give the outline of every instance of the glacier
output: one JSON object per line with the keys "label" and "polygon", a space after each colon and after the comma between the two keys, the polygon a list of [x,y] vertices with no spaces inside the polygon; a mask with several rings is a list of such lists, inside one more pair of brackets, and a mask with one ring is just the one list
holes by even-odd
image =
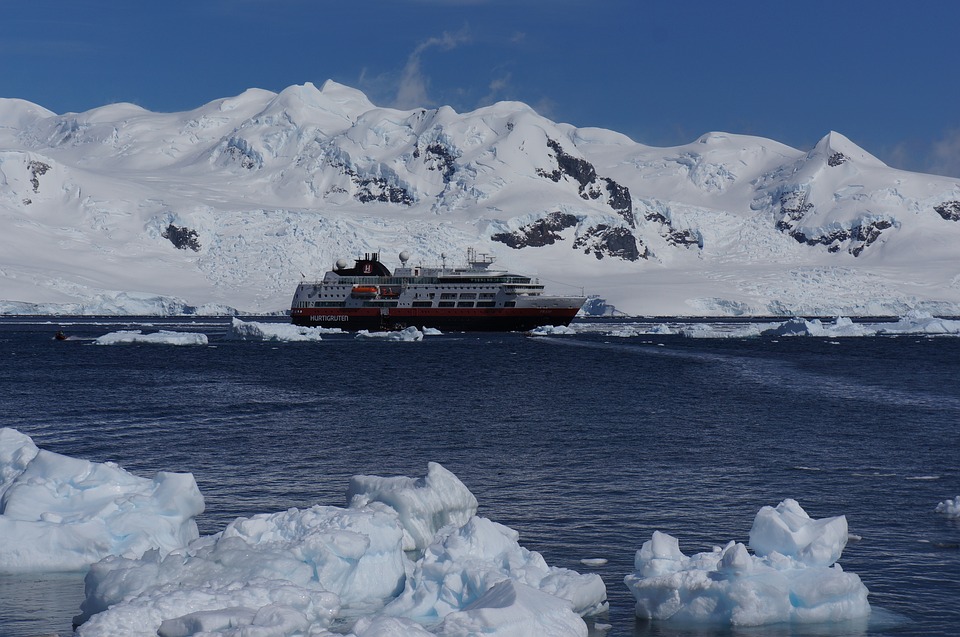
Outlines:
{"label": "glacier", "polygon": [[308,82],[276,92],[253,89],[178,113],[154,113],[131,104],[110,104],[84,112],[58,114],[21,99],[0,99],[0,217],[6,230],[0,241],[0,314],[213,315],[280,313],[286,309],[300,279],[319,276],[338,259],[381,251],[387,261],[404,249],[428,266],[477,248],[508,269],[539,277],[554,293],[587,293],[593,310],[651,316],[902,316],[914,310],[941,316],[960,316],[960,272],[953,249],[960,237],[960,180],[902,171],[887,166],[838,132],[829,132],[808,152],[758,137],[713,131],[676,148],[649,147],[614,131],[555,123],[520,102],[500,102],[461,114],[448,107],[401,110],[378,107],[357,90],[328,80],[320,88]]}

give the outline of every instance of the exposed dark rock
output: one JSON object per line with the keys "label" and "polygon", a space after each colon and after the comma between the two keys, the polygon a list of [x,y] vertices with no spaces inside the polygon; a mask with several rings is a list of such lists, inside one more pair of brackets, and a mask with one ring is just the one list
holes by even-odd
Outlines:
{"label": "exposed dark rock", "polygon": [[676,230],[671,227],[671,231],[665,234],[664,236],[668,243],[675,246],[681,246],[685,247],[696,246],[702,249],[702,243],[700,235],[688,229]]}
{"label": "exposed dark rock", "polygon": [[798,223],[804,216],[806,212],[813,208],[812,204],[806,202],[806,191],[792,191],[781,196],[780,203],[781,218],[776,224],[776,229],[782,232],[790,233]]}
{"label": "exposed dark rock", "polygon": [[415,199],[405,187],[391,183],[389,179],[379,176],[362,176],[351,167],[339,162],[330,163],[335,166],[353,182],[358,187],[354,197],[362,203],[374,202],[395,203],[409,206],[415,203]]}
{"label": "exposed dark rock", "polygon": [[660,235],[665,238],[668,243],[674,246],[690,247],[695,245],[699,248],[703,248],[701,235],[688,229],[676,229],[668,218],[658,211],[652,210],[645,214],[644,218],[649,221],[661,224]]}
{"label": "exposed dark rock", "polygon": [[635,221],[632,210],[632,199],[628,188],[619,184],[612,179],[598,176],[593,165],[584,159],[574,157],[565,152],[558,142],[548,138],[547,143],[554,153],[558,168],[548,172],[543,169],[537,169],[537,175],[559,182],[565,175],[578,183],[578,191],[581,197],[586,200],[595,200],[603,197],[606,191],[606,203],[626,221],[631,227],[635,227]]}
{"label": "exposed dark rock", "polygon": [[951,221],[960,221],[960,201],[948,201],[934,207],[934,209],[943,219]]}
{"label": "exposed dark rock", "polygon": [[426,147],[424,153],[424,162],[430,170],[438,170],[442,172],[444,182],[447,183],[451,180],[456,171],[456,165],[455,161],[457,157],[451,150],[439,143],[433,143]]}
{"label": "exposed dark rock", "polygon": [[34,193],[39,193],[39,177],[45,174],[50,170],[50,166],[48,164],[35,160],[28,162],[27,167],[28,171],[31,175],[30,183],[32,184]]}
{"label": "exposed dark rock", "polygon": [[359,189],[355,196],[357,200],[363,203],[374,201],[403,204],[408,206],[414,204],[414,199],[405,188],[392,185],[385,179],[381,177],[360,178],[354,174],[352,176]]}
{"label": "exposed dark rock", "polygon": [[879,238],[883,230],[890,228],[893,224],[887,220],[876,220],[868,223],[856,223],[849,229],[840,229],[821,235],[809,236],[798,230],[791,231],[790,235],[797,241],[809,245],[821,245],[828,246],[828,252],[835,253],[840,251],[842,242],[850,241],[848,252],[856,257]]}
{"label": "exposed dark rock", "polygon": [[233,136],[227,143],[224,153],[231,159],[236,162],[243,168],[250,170],[262,168],[263,163],[262,156],[251,146],[247,140]]}
{"label": "exposed dark rock", "polygon": [[160,235],[169,240],[176,248],[185,250],[189,248],[195,251],[202,249],[198,239],[198,234],[195,230],[185,227],[180,227],[171,223]]}
{"label": "exposed dark rock", "polygon": [[516,249],[527,247],[540,247],[553,244],[562,238],[558,232],[577,225],[578,221],[576,215],[558,212],[554,212],[541,219],[535,221],[511,233],[498,233],[493,235],[491,239],[505,244]]}
{"label": "exposed dark rock", "polygon": [[839,166],[849,160],[847,156],[840,152],[835,152],[828,158],[827,162],[828,166],[833,167]]}
{"label": "exposed dark rock", "polygon": [[583,248],[585,253],[593,253],[598,260],[606,256],[611,256],[630,261],[636,261],[641,258],[647,259],[649,252],[646,247],[626,228],[620,227],[611,227],[605,224],[599,224],[588,229],[576,239],[573,245],[574,248]]}

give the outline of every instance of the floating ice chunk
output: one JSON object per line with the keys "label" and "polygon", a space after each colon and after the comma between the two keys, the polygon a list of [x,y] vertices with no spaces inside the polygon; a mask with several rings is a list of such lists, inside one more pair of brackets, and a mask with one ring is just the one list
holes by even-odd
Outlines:
{"label": "floating ice chunk", "polygon": [[191,474],[160,472],[152,479],[135,476],[112,463],[103,464],[72,458],[37,448],[29,437],[10,428],[0,429],[0,549],[0,572],[70,571],[83,569],[106,556],[115,555],[135,558],[154,548],[165,554],[196,539],[199,533],[194,518],[204,510],[204,501]]}
{"label": "floating ice chunk", "polygon": [[194,345],[208,345],[207,335],[201,333],[179,332],[163,330],[153,333],[145,334],[140,330],[123,330],[106,334],[95,339],[94,343],[98,345],[141,344],[159,344],[183,346]]}
{"label": "floating ice chunk", "polygon": [[727,326],[720,326],[708,324],[695,324],[681,328],[679,333],[688,338],[709,338],[713,339],[730,338],[749,338],[761,335],[761,326],[754,324],[733,327]]}
{"label": "floating ice chunk", "polygon": [[879,327],[879,334],[917,334],[940,335],[960,335],[960,321],[937,318],[927,312],[919,311],[911,311],[897,322],[892,324],[885,324]]}
{"label": "floating ice chunk", "polygon": [[426,327],[421,330],[425,336],[433,336],[442,335],[442,332],[438,329],[430,327]]}
{"label": "floating ice chunk", "polygon": [[576,335],[578,331],[568,326],[562,326],[545,325],[543,326],[539,326],[529,331],[529,334],[537,336],[550,335]]}
{"label": "floating ice chunk", "polygon": [[814,566],[829,566],[837,561],[846,545],[848,537],[848,527],[845,516],[839,516],[817,520],[810,518],[796,500],[786,499],[775,508],[765,506],[757,513],[749,536],[750,546],[757,555],[763,556],[778,553],[791,557],[807,565]]}
{"label": "floating ice chunk", "polygon": [[245,322],[234,317],[225,338],[232,340],[294,342],[321,341],[321,334],[335,334],[342,333],[341,328],[307,327],[286,323]]}
{"label": "floating ice chunk", "polygon": [[609,561],[605,558],[581,558],[580,563],[586,566],[590,566],[595,567],[606,565]]}
{"label": "floating ice chunk", "polygon": [[743,544],[730,541],[725,547],[688,557],[681,552],[676,538],[656,531],[636,554],[635,571],[624,579],[636,599],[636,614],[643,618],[699,623],[722,623],[745,626],[792,622],[835,622],[866,617],[870,611],[866,588],[855,574],[845,573],[838,564],[828,565],[835,554],[838,558],[846,539],[846,521],[841,517],[819,521],[811,520],[795,502],[788,500],[775,509],[765,506],[757,516],[749,541],[759,555],[751,555]]}
{"label": "floating ice chunk", "polygon": [[534,635],[548,635],[552,637],[587,637],[587,627],[582,618],[571,610],[570,605],[563,600],[513,580],[500,581],[462,610],[448,614],[436,634],[444,637],[470,637],[478,635],[490,635],[496,637],[528,637]]}
{"label": "floating ice chunk", "polygon": [[[202,538],[162,559],[149,555],[140,560],[109,559],[93,565],[85,580],[87,594],[76,622],[81,622],[93,616],[95,626],[114,626],[132,616],[156,633],[162,621],[177,619],[198,611],[217,611],[189,618],[187,623],[220,621],[216,618],[239,608],[253,609],[259,617],[270,604],[278,614],[305,613],[300,603],[306,600],[311,610],[305,615],[311,623],[331,618],[342,605],[359,608],[378,607],[401,591],[408,562],[401,549],[402,531],[396,513],[387,507],[378,505],[360,509],[320,506],[236,519],[217,535]],[[279,598],[270,595],[270,583],[286,592]],[[191,601],[190,590],[204,599],[202,604]],[[88,629],[89,634],[109,634]]]}
{"label": "floating ice chunk", "polygon": [[818,319],[807,320],[802,318],[796,317],[774,327],[761,331],[762,336],[802,336],[825,337],[848,337],[871,336],[876,334],[876,330],[855,323],[848,317],[838,317],[833,324],[826,324]]}
{"label": "floating ice chunk", "polygon": [[322,629],[330,625],[339,607],[337,595],[325,591],[315,582],[300,586],[273,579],[257,579],[250,581],[222,580],[212,577],[200,587],[188,582],[154,587],[114,605],[109,609],[95,615],[77,628],[76,637],[185,637],[198,634],[229,637],[244,635],[260,637],[285,637],[298,634],[330,635]]}
{"label": "floating ice chunk", "polygon": [[405,477],[384,477],[360,475],[351,477],[346,497],[352,508],[363,507],[374,501],[386,504],[398,512],[404,530],[404,550],[423,550],[432,542],[437,531],[448,524],[462,526],[476,513],[478,505],[476,498],[456,476],[438,463],[429,462],[427,476],[416,479]]}
{"label": "floating ice chunk", "polygon": [[463,527],[447,526],[441,530],[407,579],[403,593],[386,607],[387,614],[409,617],[426,623],[436,622],[452,612],[466,608],[484,595],[496,584],[505,580],[512,580],[532,587],[566,601],[575,613],[586,616],[607,609],[605,585],[597,574],[583,575],[567,569],[548,566],[542,556],[518,545],[518,532],[485,518],[474,516]]}
{"label": "floating ice chunk", "polygon": [[941,513],[943,513],[952,518],[960,518],[960,495],[955,498],[942,501],[937,505],[935,511]]}
{"label": "floating ice chunk", "polygon": [[355,338],[360,339],[369,339],[373,338],[394,341],[414,342],[423,340],[424,333],[412,326],[399,331],[381,332],[370,332],[367,330],[359,330]]}

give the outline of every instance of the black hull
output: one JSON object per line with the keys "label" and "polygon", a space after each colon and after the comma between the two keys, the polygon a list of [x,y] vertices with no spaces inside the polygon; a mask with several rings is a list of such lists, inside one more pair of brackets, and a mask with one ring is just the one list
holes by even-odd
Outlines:
{"label": "black hull", "polygon": [[294,313],[291,318],[294,325],[312,327],[334,327],[349,331],[392,331],[401,330],[411,326],[419,329],[432,328],[449,332],[496,332],[527,331],[543,326],[566,326],[572,321],[578,308],[559,310],[555,308],[525,310],[509,313],[497,311],[487,313],[467,312],[457,314],[449,313],[428,313],[424,312],[404,314],[356,313],[319,314]]}

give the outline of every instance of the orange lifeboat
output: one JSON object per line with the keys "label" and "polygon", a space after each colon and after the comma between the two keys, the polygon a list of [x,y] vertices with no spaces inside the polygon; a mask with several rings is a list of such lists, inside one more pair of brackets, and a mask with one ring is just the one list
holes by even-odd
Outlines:
{"label": "orange lifeboat", "polygon": [[363,298],[369,298],[376,297],[379,291],[376,286],[367,286],[357,285],[352,288],[352,297]]}

